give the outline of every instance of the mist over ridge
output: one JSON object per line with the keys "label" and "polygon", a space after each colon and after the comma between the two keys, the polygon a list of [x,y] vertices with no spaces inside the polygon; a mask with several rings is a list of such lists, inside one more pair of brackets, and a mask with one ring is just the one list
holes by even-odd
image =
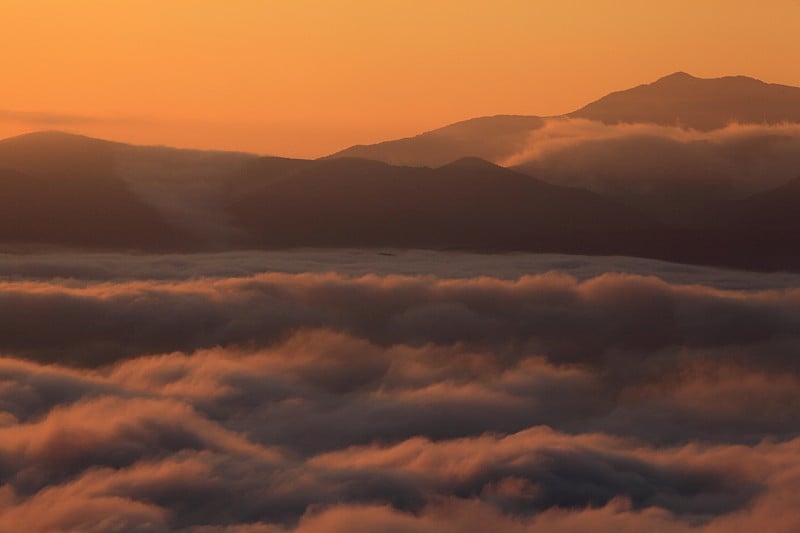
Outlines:
{"label": "mist over ridge", "polygon": [[315,161],[232,153],[135,146],[54,132],[32,134],[0,141],[0,166],[6,190],[2,242],[9,246],[46,245],[83,246],[99,249],[210,251],[262,248],[381,246],[480,251],[515,251],[638,256],[685,262],[767,269],[798,268],[800,260],[790,243],[800,231],[796,218],[768,213],[794,210],[791,194],[770,207],[763,198],[783,196],[779,189],[800,176],[800,128],[793,110],[800,90],[741,77],[704,80],[679,72],[646,85],[614,93],[564,117],[497,116],[472,119],[408,139],[355,148]]}

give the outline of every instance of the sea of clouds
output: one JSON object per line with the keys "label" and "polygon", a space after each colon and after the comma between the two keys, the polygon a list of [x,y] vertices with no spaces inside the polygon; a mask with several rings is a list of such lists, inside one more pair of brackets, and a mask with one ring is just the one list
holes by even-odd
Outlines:
{"label": "sea of clouds", "polygon": [[58,252],[0,256],[0,531],[396,532],[439,531],[792,531],[800,528],[796,496],[800,483],[800,277],[789,274],[759,274],[621,258],[515,255],[497,256],[427,252],[309,251],[157,256]]}

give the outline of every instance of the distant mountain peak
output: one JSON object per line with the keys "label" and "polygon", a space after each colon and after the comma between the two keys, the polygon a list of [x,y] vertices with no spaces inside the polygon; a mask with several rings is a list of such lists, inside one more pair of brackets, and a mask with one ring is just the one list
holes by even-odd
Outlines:
{"label": "distant mountain peak", "polygon": [[737,85],[764,86],[769,86],[770,84],[749,76],[739,75],[732,75],[713,78],[705,78],[697,77],[683,71],[679,71],[658,79],[652,83],[644,85],[651,87],[666,87],[678,85],[689,84],[696,86],[702,85],[713,84],[721,89]]}
{"label": "distant mountain peak", "polygon": [[671,74],[662,77],[655,81],[654,84],[663,83],[661,82],[683,81],[696,80],[701,79],[694,76],[686,72],[682,71],[678,71]]}
{"label": "distant mountain peak", "polygon": [[414,136],[368,145],[357,145],[333,154],[329,158],[355,157],[378,160],[395,165],[441,167],[466,156],[474,156],[492,162],[508,161],[527,147],[532,133],[554,118],[578,118],[610,124],[653,124],[705,131],[723,128],[733,123],[748,124],[767,124],[800,123],[800,88],[763,82],[747,76],[730,76],[715,78],[701,78],[683,71],[677,71],[649,83],[611,93],[574,112],[558,117],[539,117],[519,115],[500,115],[480,117],[462,121]]}
{"label": "distant mountain peak", "polygon": [[776,124],[786,122],[800,122],[800,88],[768,83],[747,76],[730,76],[715,78],[698,78],[684,72],[675,72],[652,83],[612,93],[567,116],[603,122],[608,124],[629,123],[647,123],[688,128],[707,131],[724,127],[733,122],[755,124]]}
{"label": "distant mountain peak", "polygon": [[21,134],[2,139],[3,142],[8,141],[10,142],[17,141],[21,142],[26,141],[44,141],[49,142],[74,141],[112,142],[91,137],[85,135],[67,132],[59,130],[41,130]]}

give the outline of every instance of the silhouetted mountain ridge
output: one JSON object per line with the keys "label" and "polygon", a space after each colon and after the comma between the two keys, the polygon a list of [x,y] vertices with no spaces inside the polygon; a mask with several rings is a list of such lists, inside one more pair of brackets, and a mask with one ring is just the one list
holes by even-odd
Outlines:
{"label": "silhouetted mountain ridge", "polygon": [[463,159],[438,168],[400,167],[354,157],[322,161],[288,178],[266,186],[230,206],[230,211],[254,238],[256,244],[268,246],[402,246],[482,249],[556,245],[559,239],[583,240],[589,234],[601,231],[624,231],[649,227],[653,224],[644,216],[591,192],[546,184],[530,177],[475,158]]}
{"label": "silhouetted mountain ridge", "polygon": [[776,84],[770,84],[745,76],[732,76],[710,79],[697,78],[684,72],[678,72],[651,83],[610,94],[568,115],[574,118],[584,118],[610,124],[627,123],[648,123],[705,130],[721,128],[731,123],[766,124],[775,124],[787,122],[800,122],[800,88]]}
{"label": "silhouetted mountain ridge", "polygon": [[[315,161],[236,153],[137,146],[56,132],[40,132],[0,141],[0,243],[38,243],[83,247],[194,250],[314,246],[400,247],[627,255],[751,268],[800,269],[800,254],[794,246],[800,236],[800,178],[787,182],[800,169],[800,138],[797,127],[726,129],[709,137],[673,128],[617,128],[607,125],[630,121],[704,129],[737,121],[772,122],[800,119],[799,90],[738,76],[705,81],[682,72],[654,82],[607,96],[564,118],[500,116],[473,119],[410,138],[361,147]],[[510,169],[495,164],[515,153],[531,154],[524,165]],[[550,145],[540,153],[534,141]],[[756,112],[743,107],[752,99]]]}
{"label": "silhouetted mountain ridge", "polygon": [[213,204],[226,194],[233,196],[239,191],[230,185],[243,162],[256,157],[251,155],[222,152],[174,149],[161,146],[137,146],[56,131],[42,131],[0,140],[0,168],[15,170],[18,174],[5,176],[0,206],[4,211],[0,241],[111,248],[170,249],[193,248],[203,244],[229,239],[232,230],[213,212]]}
{"label": "silhouetted mountain ridge", "polygon": [[752,228],[767,228],[783,230],[792,230],[800,232],[800,177],[799,177],[777,188],[753,195],[734,204],[729,210],[733,223],[739,227]]}
{"label": "silhouetted mountain ridge", "polygon": [[[676,72],[652,83],[612,93],[578,110],[558,118],[578,118],[596,121],[606,124],[640,123],[689,128],[707,131],[723,127],[731,123],[758,124],[800,123],[800,88],[763,82],[746,76],[732,76],[710,79],[698,78],[684,72]],[[469,119],[412,137],[387,141],[371,145],[358,145],[333,154],[328,157],[359,157],[384,161],[391,164],[418,166],[439,166],[462,157],[474,156],[501,164],[527,147],[531,133],[545,125],[548,119],[544,117],[517,115],[499,115]]]}
{"label": "silhouetted mountain ridge", "polygon": [[473,118],[404,139],[387,141],[372,145],[357,145],[333,154],[330,158],[347,157],[355,157],[378,160],[397,165],[424,166],[437,167],[460,158],[470,156],[497,162],[509,157],[525,146],[530,131],[540,128],[544,124],[544,120],[538,117],[510,115],[497,115],[497,116]]}

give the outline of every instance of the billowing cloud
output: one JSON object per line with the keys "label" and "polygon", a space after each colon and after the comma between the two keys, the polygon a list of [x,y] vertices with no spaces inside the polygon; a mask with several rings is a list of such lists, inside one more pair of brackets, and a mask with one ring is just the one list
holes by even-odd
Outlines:
{"label": "billowing cloud", "polygon": [[514,166],[543,180],[557,184],[585,188],[620,199],[633,206],[663,215],[667,222],[693,223],[710,221],[701,217],[710,212],[719,218],[720,205],[762,191],[780,186],[800,176],[800,127],[796,124],[774,125],[748,125],[732,124],[724,128],[706,132],[681,128],[642,124],[609,125],[583,119],[549,119],[543,127],[530,133],[527,147],[499,163]]}
{"label": "billowing cloud", "polygon": [[425,275],[451,279],[472,278],[486,276],[502,279],[516,279],[524,275],[542,274],[557,271],[583,280],[611,272],[658,277],[671,283],[686,284],[699,284],[722,289],[764,289],[800,286],[800,275],[788,272],[749,272],[666,262],[650,259],[619,256],[591,256],[528,253],[488,254],[423,250],[389,249],[378,250],[352,249],[322,250],[318,249],[247,251],[181,254],[134,254],[61,250],[49,251],[45,248],[32,253],[0,252],[0,280],[67,280],[85,282],[147,280],[183,280],[197,278],[243,277],[269,271],[291,273],[337,273],[350,277],[371,274],[416,276]]}
{"label": "billowing cloud", "polygon": [[[329,327],[383,345],[402,342],[418,345],[464,343],[473,346],[489,346],[512,355],[533,351],[559,362],[579,362],[602,367],[610,362],[642,361],[641,351],[725,348],[730,359],[769,368],[778,359],[791,363],[791,346],[800,331],[800,289],[738,291],[669,283],[654,277],[609,273],[584,280],[558,273],[524,276],[513,281],[493,278],[443,279],[431,277],[385,276],[352,277],[333,274],[289,274],[267,273],[248,277],[164,282],[136,281],[117,283],[93,283],[14,281],[0,283],[0,308],[6,318],[0,326],[0,350],[42,361],[57,360],[84,365],[99,365],[135,355],[227,345],[268,346],[296,329]],[[769,344],[769,355],[756,355],[749,348]]]}
{"label": "billowing cloud", "polygon": [[[57,531],[317,532],[356,531],[670,531],[791,530],[798,526],[794,502],[800,483],[800,378],[795,355],[800,347],[800,291],[786,275],[766,275],[757,288],[744,289],[751,274],[659,264],[664,278],[633,273],[596,274],[615,262],[575,263],[573,275],[556,272],[519,276],[519,262],[498,266],[498,276],[467,276],[482,269],[480,261],[454,277],[358,273],[254,273],[264,255],[208,256],[180,275],[187,258],[176,256],[160,266],[144,256],[126,263],[109,254],[92,271],[89,259],[63,257],[80,279],[37,279],[59,265],[54,256],[30,257],[17,275],[0,284],[0,438],[0,530]],[[419,269],[428,256],[387,270]]]}
{"label": "billowing cloud", "polygon": [[[508,402],[512,409],[541,402],[549,409],[563,408],[549,398],[574,394],[576,403],[587,392],[553,388],[555,382],[579,383],[591,377],[570,369],[559,371],[534,360],[529,363],[529,382],[538,381],[538,388],[526,386],[524,369],[492,379],[462,378],[472,386],[467,395],[431,383],[446,383],[453,379],[436,365],[436,354],[403,350],[385,355],[401,366],[408,365],[407,376],[359,390],[335,391],[297,369],[314,366],[312,340],[303,335],[283,347],[266,353],[215,352],[164,355],[121,363],[101,371],[77,370],[6,360],[2,363],[44,396],[62,380],[84,382],[85,396],[44,398],[48,412],[24,423],[25,413],[18,410],[19,421],[9,419],[0,431],[0,464],[4,483],[0,527],[13,530],[23,524],[36,530],[180,530],[212,525],[215,530],[336,531],[398,524],[410,530],[457,530],[466,516],[479,517],[479,524],[512,525],[522,531],[551,531],[599,520],[602,527],[687,529],[698,524],[713,531],[720,524],[750,523],[777,511],[788,512],[786,495],[797,489],[799,439],[743,445],[700,442],[665,446],[597,432],[571,433],[536,425],[510,433],[485,432],[478,428],[468,436],[434,439],[396,432],[414,417],[385,416],[383,426],[364,425],[373,433],[368,444],[351,445],[347,425],[359,423],[344,405],[376,401],[376,391],[414,409],[419,419],[441,408],[441,398],[447,396],[451,411],[458,408],[478,417],[494,400],[490,394],[525,397],[525,402]],[[280,411],[286,405],[316,404],[317,416],[299,416],[298,425],[306,426],[305,440],[315,441],[314,428],[327,418],[325,433],[343,432],[345,443],[328,442],[329,449],[303,450],[300,444],[279,443],[280,421],[298,417],[298,411]],[[657,402],[684,394],[665,383]],[[260,382],[262,389],[278,389],[257,399],[245,394]],[[427,364],[437,370],[421,379],[419,366]],[[336,344],[336,339],[323,335],[318,346]],[[13,401],[16,391],[4,390],[4,402]],[[309,351],[304,361],[296,361],[301,349]],[[431,432],[416,426],[408,434]],[[396,426],[391,438],[380,431]],[[587,395],[583,409],[594,399]]]}
{"label": "billowing cloud", "polygon": [[[774,125],[762,124],[744,124],[732,123],[723,128],[706,131],[644,123],[634,123],[608,124],[584,119],[570,118],[553,118],[547,120],[542,127],[529,133],[529,141],[526,148],[508,159],[501,162],[506,166],[512,166],[533,160],[543,158],[550,154],[589,142],[608,141],[629,138],[659,138],[678,143],[704,145],[710,148],[736,145],[745,146],[751,142],[761,140],[761,148],[770,148],[770,141],[777,142],[773,147],[780,147],[780,141],[791,141],[800,136],[800,124],[792,123]],[[757,154],[739,154],[744,157]],[[743,171],[753,170],[746,167]],[[720,150],[720,155],[726,154]]]}

